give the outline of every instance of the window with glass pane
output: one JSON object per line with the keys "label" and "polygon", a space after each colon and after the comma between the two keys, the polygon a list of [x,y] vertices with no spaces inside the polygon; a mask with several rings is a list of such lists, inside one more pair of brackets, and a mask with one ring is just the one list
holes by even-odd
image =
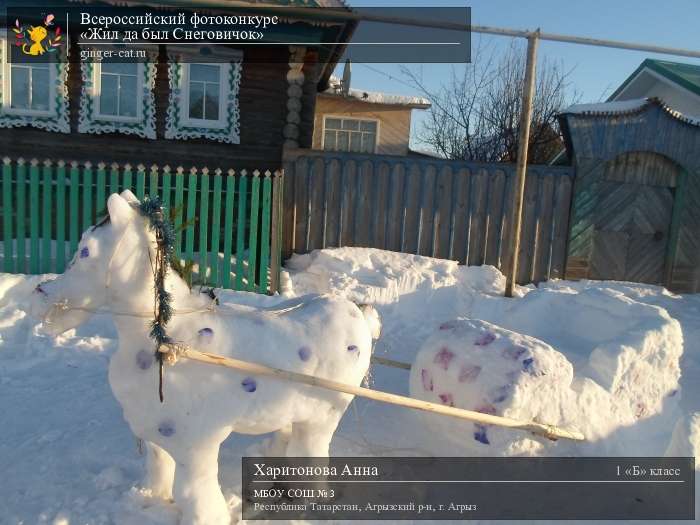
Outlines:
{"label": "window with glass pane", "polygon": [[324,124],[324,136],[323,147],[325,150],[338,151],[344,151],[368,153],[374,153],[376,149],[377,125],[376,121],[356,119],[344,119],[340,118],[326,117]]}
{"label": "window with glass pane", "polygon": [[220,108],[220,91],[221,87],[220,72],[221,68],[217,65],[189,64],[189,119],[218,121]]}
{"label": "window with glass pane", "polygon": [[38,64],[34,65],[16,64],[12,64],[11,69],[11,100],[10,107],[14,109],[37,111],[48,111],[50,108],[50,79],[49,64]]}
{"label": "window with glass pane", "polygon": [[100,67],[100,77],[99,114],[105,116],[128,117],[137,117],[137,107],[138,63],[102,63]]}

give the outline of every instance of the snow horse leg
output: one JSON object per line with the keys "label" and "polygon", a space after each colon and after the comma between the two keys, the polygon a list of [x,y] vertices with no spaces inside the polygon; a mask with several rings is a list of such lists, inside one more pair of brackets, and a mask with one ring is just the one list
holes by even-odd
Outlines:
{"label": "snow horse leg", "polygon": [[177,466],[175,472],[174,488],[173,492],[176,503],[182,513],[180,525],[230,525],[230,511],[221,490],[218,479],[218,460],[219,448],[223,439],[201,443],[190,443],[187,450],[183,450],[173,454]]}
{"label": "snow horse leg", "polygon": [[172,500],[172,492],[174,480],[175,468],[175,462],[171,456],[163,449],[157,445],[151,442],[146,442],[147,453],[146,462],[146,477],[144,482],[145,488],[151,491],[152,497]]}
{"label": "snow horse leg", "polygon": [[292,434],[292,426],[291,424],[278,430],[263,448],[263,454],[267,457],[283,457],[287,456],[287,450]]}

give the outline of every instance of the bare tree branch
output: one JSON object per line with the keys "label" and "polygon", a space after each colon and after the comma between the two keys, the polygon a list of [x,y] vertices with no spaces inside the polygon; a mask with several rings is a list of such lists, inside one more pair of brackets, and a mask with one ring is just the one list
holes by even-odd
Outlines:
{"label": "bare tree branch", "polygon": [[[524,47],[514,42],[498,58],[495,52],[478,42],[473,54],[475,62],[466,66],[461,74],[453,67],[449,81],[435,90],[427,89],[422,77],[407,68],[402,69],[403,76],[433,104],[418,136],[418,140],[446,158],[490,162],[515,162],[517,155],[525,64]],[[563,148],[557,117],[562,110],[579,99],[578,93],[570,88],[571,70],[565,71],[560,64],[544,60],[538,65],[531,131],[528,147],[529,163],[546,163]]]}

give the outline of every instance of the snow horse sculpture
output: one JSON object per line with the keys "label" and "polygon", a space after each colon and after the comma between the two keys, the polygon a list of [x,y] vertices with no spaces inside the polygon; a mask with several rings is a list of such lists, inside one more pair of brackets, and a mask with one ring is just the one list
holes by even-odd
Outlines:
{"label": "snow horse sculpture", "polygon": [[99,310],[112,313],[120,343],[109,364],[109,383],[134,434],[147,443],[147,477],[144,483],[154,497],[173,498],[182,513],[181,524],[218,525],[230,523],[230,512],[218,483],[218,454],[220,445],[231,432],[258,434],[276,432],[265,452],[278,456],[328,456],[330,441],[343,414],[353,396],[264,377],[256,377],[184,359],[166,368],[163,380],[164,402],[158,398],[159,364],[152,332],[154,324],[154,303],[166,290],[172,317],[167,324],[168,340],[229,356],[355,385],[360,384],[368,370],[373,338],[378,336],[379,324],[376,312],[369,307],[361,308],[343,298],[312,295],[265,310],[236,305],[216,306],[208,294],[192,292],[181,278],[170,271],[158,291],[155,267],[160,240],[144,207],[129,190],[108,198],[109,217],[84,233],[74,259],[65,273],[38,286],[34,294],[35,310],[49,332],[56,334],[77,326]]}

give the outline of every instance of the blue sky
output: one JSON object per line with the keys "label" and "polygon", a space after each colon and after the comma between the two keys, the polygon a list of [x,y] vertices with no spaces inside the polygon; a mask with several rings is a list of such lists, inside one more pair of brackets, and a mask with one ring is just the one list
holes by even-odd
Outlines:
{"label": "blue sky", "polygon": [[[438,2],[405,0],[383,0],[379,1],[347,0],[351,6],[472,6],[472,20],[474,24],[520,29],[535,29],[539,27],[542,31],[597,38],[604,38],[690,49],[700,49],[698,26],[700,20],[700,0],[673,0],[662,2],[655,0],[593,0],[573,1],[551,0],[474,0],[469,2],[442,0]],[[550,42],[540,42],[539,59],[559,60],[566,69],[572,69],[571,82],[580,94],[582,103],[603,100],[646,58],[658,58],[700,64],[698,59]],[[353,66],[352,86],[356,88],[411,95],[417,94],[416,90],[403,84],[404,80],[397,64],[369,64],[370,68],[358,64]],[[437,87],[449,74],[452,66],[443,64],[410,65],[415,70],[422,68],[423,77],[431,87]],[[499,48],[509,44],[509,38],[473,35],[473,42],[480,37],[485,45]],[[421,119],[420,111],[414,111],[413,134]],[[385,74],[380,74],[372,69],[380,69]]]}

